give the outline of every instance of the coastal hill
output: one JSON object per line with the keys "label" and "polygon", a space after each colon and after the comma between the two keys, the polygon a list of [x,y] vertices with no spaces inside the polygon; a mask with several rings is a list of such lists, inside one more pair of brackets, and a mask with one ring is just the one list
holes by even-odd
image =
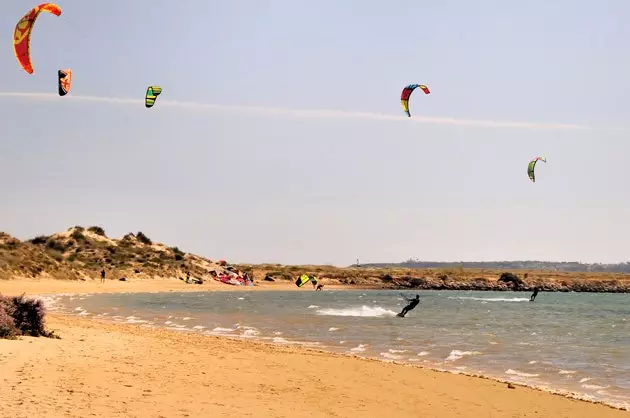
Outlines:
{"label": "coastal hill", "polygon": [[[356,288],[484,290],[512,290],[529,291],[538,286],[544,291],[630,292],[630,275],[628,263],[613,265],[541,262],[531,261],[456,263],[423,262],[411,260],[396,264],[362,264],[343,268],[317,265],[292,266],[276,264],[234,264],[232,268],[223,260],[212,260],[154,241],[142,232],[130,233],[118,239],[108,237],[103,229],[97,226],[88,227],[74,226],[65,231],[47,236],[40,236],[24,241],[0,232],[0,279],[52,279],[78,281],[99,280],[101,270],[105,269],[108,279],[120,280],[183,279],[189,274],[191,278],[206,282],[213,279],[211,272],[221,275],[229,269],[243,271],[253,277],[257,285],[273,286],[290,284],[301,274],[315,275],[323,285]],[[213,280],[216,285],[224,285]]]}
{"label": "coastal hill", "polygon": [[97,226],[87,228],[76,226],[65,231],[47,236],[39,236],[27,241],[21,241],[5,233],[0,232],[0,279],[23,278],[31,278],[69,280],[84,280],[99,279],[101,270],[105,269],[108,279],[120,279],[185,278],[188,272],[193,277],[204,277],[211,278],[210,271],[220,273],[225,270],[224,266],[199,256],[183,252],[178,248],[154,242],[142,232],[127,234],[120,239],[108,238],[103,229]]}

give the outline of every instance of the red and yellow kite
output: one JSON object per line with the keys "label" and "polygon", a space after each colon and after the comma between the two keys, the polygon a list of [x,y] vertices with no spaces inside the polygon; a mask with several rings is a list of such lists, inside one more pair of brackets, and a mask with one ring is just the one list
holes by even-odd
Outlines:
{"label": "red and yellow kite", "polygon": [[411,84],[403,88],[401,95],[401,104],[404,110],[408,117],[411,117],[409,106],[409,100],[412,93],[416,88],[420,88],[425,94],[430,94],[429,88],[425,85],[417,84]]}
{"label": "red and yellow kite", "polygon": [[30,57],[30,41],[31,33],[34,27],[35,21],[41,12],[47,12],[59,16],[61,15],[61,9],[58,5],[51,3],[43,3],[30,10],[27,14],[22,17],[15,27],[13,43],[15,55],[18,61],[24,70],[30,74],[33,74],[33,68]]}

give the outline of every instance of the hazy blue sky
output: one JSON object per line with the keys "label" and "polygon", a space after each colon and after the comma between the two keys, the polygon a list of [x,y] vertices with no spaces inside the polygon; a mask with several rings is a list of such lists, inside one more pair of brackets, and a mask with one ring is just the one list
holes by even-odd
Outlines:
{"label": "hazy blue sky", "polygon": [[[41,14],[30,43],[35,74],[24,73],[13,55],[11,35],[18,19],[39,2],[4,0],[0,22],[6,40],[0,44],[0,111],[2,126],[0,133],[0,229],[23,239],[59,231],[73,225],[100,225],[113,237],[141,230],[153,239],[213,258],[254,262],[351,264],[355,261],[450,260],[542,259],[612,262],[630,260],[630,177],[626,169],[630,147],[628,135],[630,52],[630,3],[624,0],[439,1],[325,0],[314,1],[114,0],[105,1],[59,0],[63,15]],[[410,101],[414,118],[406,118],[400,106],[400,89],[410,83],[426,83],[433,92],[427,97],[417,90]],[[56,70],[71,67],[75,75],[70,96],[56,97]],[[151,83],[164,87],[154,109],[144,108],[143,93]],[[547,156],[547,164],[539,163],[535,185],[527,178],[526,165],[535,155]]]}

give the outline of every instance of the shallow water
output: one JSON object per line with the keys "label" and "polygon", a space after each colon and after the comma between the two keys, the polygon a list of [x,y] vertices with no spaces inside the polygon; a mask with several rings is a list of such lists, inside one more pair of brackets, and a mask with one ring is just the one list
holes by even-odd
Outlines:
{"label": "shallow water", "polygon": [[[625,407],[630,407],[630,311],[629,296],[621,294],[563,293],[540,293],[534,303],[529,302],[529,293],[506,292],[436,291],[405,292],[395,291],[334,291],[314,292],[309,289],[302,292],[265,291],[261,292],[138,293],[61,296],[53,305],[63,311],[81,315],[108,317],[115,321],[161,326],[182,331],[260,339],[283,344],[302,344],[364,356],[413,363],[453,371],[476,373],[548,389],[571,391],[587,398]],[[421,304],[404,318],[394,316],[405,306],[402,296],[411,297],[417,293],[421,294]]]}

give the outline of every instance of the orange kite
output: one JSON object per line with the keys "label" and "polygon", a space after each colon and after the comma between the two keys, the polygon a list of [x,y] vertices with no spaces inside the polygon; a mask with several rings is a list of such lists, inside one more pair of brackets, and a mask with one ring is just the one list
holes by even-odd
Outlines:
{"label": "orange kite", "polygon": [[47,12],[59,16],[61,15],[61,9],[58,5],[51,3],[43,3],[30,10],[27,14],[23,16],[17,24],[14,31],[14,37],[13,42],[15,55],[18,61],[24,70],[30,74],[33,74],[33,68],[30,57],[30,39],[32,30],[36,19],[41,12]]}
{"label": "orange kite", "polygon": [[64,96],[69,93],[71,87],[72,79],[72,69],[62,69],[58,71],[58,92],[60,96]]}

